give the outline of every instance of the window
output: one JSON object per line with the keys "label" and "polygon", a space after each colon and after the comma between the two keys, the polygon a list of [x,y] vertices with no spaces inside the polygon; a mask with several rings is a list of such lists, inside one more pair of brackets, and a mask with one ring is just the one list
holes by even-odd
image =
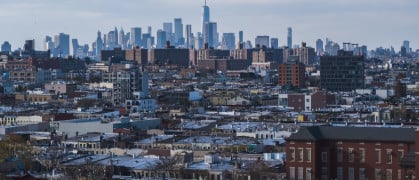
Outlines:
{"label": "window", "polygon": [[306,178],[304,179],[309,180],[313,179],[312,178],[312,176],[311,172],[312,172],[311,168],[306,168]]}
{"label": "window", "polygon": [[376,163],[381,163],[381,150],[379,149],[375,149],[375,157]]}
{"label": "window", "polygon": [[354,168],[353,167],[349,167],[348,170],[348,180],[354,180]]}
{"label": "window", "polygon": [[337,150],[337,162],[342,162],[343,156],[343,150],[340,146]]}
{"label": "window", "polygon": [[290,167],[290,173],[289,171],[290,175],[290,180],[295,180],[295,167]]}
{"label": "window", "polygon": [[365,161],[365,149],[364,148],[360,148],[359,151],[359,159],[360,163],[364,163]]}
{"label": "window", "polygon": [[342,180],[343,178],[343,168],[342,167],[338,167],[337,170],[337,180]]}
{"label": "window", "polygon": [[298,167],[298,180],[303,180],[304,179],[303,175],[304,171],[303,167]]}
{"label": "window", "polygon": [[321,179],[324,180],[328,180],[328,174],[327,167],[322,167],[321,170]]}
{"label": "window", "polygon": [[365,168],[360,168],[359,171],[359,180],[365,180],[365,176],[366,172],[365,173]]}
{"label": "window", "polygon": [[348,151],[348,162],[354,162],[354,155],[353,148],[349,148]]}
{"label": "window", "polygon": [[377,180],[381,180],[381,169],[375,169],[375,178],[373,179]]}
{"label": "window", "polygon": [[392,150],[391,149],[387,149],[386,154],[386,160],[387,164],[391,164],[392,162]]}
{"label": "window", "polygon": [[306,162],[311,162],[311,148],[306,148],[306,151],[305,156]]}
{"label": "window", "polygon": [[404,150],[398,150],[398,157],[399,163],[401,161],[404,156]]}
{"label": "window", "polygon": [[322,152],[321,155],[321,161],[323,162],[327,162],[327,158],[328,160],[327,156],[327,152]]}
{"label": "window", "polygon": [[297,161],[302,162],[303,160],[303,148],[298,148]]}
{"label": "window", "polygon": [[386,172],[386,180],[392,180],[393,179],[392,176],[393,176],[392,173],[392,169],[387,169]]}
{"label": "window", "polygon": [[290,148],[290,161],[295,161],[295,149],[294,148]]}

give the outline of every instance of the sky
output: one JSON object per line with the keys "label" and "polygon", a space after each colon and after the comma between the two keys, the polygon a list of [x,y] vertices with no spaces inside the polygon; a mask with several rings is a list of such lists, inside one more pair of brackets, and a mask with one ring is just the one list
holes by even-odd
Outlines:
{"label": "sky", "polygon": [[[410,40],[410,45],[414,50],[419,48],[419,0],[296,0],[206,0],[211,12],[211,21],[217,22],[218,30],[220,34],[224,32],[235,32],[237,40],[239,30],[244,30],[244,39],[253,41],[256,35],[267,35],[278,38],[281,46],[286,44],[287,27],[293,27],[293,44],[299,44],[304,41],[310,46],[315,47],[315,40],[329,38],[339,43],[348,42],[367,45],[369,49],[381,46],[387,48],[391,46],[399,50],[403,40]],[[95,40],[98,29],[103,33],[111,31],[115,27],[122,28],[127,32],[132,27],[142,27],[144,32],[147,26],[152,26],[154,35],[157,29],[162,29],[163,22],[173,22],[173,18],[182,18],[184,25],[191,24],[193,33],[200,31],[203,0],[80,0],[0,0],[0,42],[9,41],[12,45],[12,49],[22,47],[26,39],[36,39],[36,49],[43,50],[42,41],[46,35],[53,35],[62,32],[70,34],[70,38],[78,38],[80,44],[90,44]]]}

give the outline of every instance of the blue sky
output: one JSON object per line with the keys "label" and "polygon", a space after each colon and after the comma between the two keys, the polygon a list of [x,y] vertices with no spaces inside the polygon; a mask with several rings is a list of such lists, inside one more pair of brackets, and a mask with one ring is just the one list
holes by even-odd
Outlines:
{"label": "blue sky", "polygon": [[[294,44],[298,44],[303,41],[314,47],[315,40],[329,38],[340,43],[348,42],[368,45],[369,49],[379,46],[388,47],[393,46],[398,50],[404,40],[411,40],[411,46],[415,49],[419,48],[419,1],[414,0],[278,0],[207,0],[211,10],[211,21],[216,21],[220,32],[237,32],[243,29],[245,38],[253,42],[256,35],[267,35],[280,38],[280,45],[286,45],[286,27],[293,27]],[[150,24],[153,28],[153,32],[161,28],[163,22],[172,22],[175,17],[183,18],[183,24],[192,24],[193,33],[199,31],[200,27],[201,8],[203,0],[78,0],[0,0],[0,42],[11,41],[13,49],[22,46],[25,39],[35,39],[37,43],[37,49],[42,49],[40,41],[47,35],[52,35],[61,32],[70,34],[70,38],[78,38],[80,43],[86,43],[91,44],[95,39],[96,31],[108,32],[116,26],[128,31],[130,27],[138,26],[144,29]]]}

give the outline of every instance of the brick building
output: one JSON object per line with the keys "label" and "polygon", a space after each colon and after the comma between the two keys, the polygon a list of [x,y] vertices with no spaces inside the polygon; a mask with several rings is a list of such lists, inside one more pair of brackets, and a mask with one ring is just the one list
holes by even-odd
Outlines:
{"label": "brick building", "polygon": [[[303,179],[307,180],[316,179],[357,179],[361,180],[370,179],[405,179],[414,176],[414,168],[415,156],[411,154],[415,151],[415,141],[419,140],[419,134],[412,128],[395,128],[373,127],[343,127],[321,126],[313,126],[311,127],[301,127],[297,133],[293,134],[287,139],[286,146],[287,155],[286,160],[287,177],[291,180],[296,179]],[[406,159],[410,155],[410,161]],[[417,160],[419,155],[416,155]]]}
{"label": "brick building", "polygon": [[278,77],[279,85],[282,86],[287,86],[292,85],[292,86],[297,88],[301,88],[305,87],[306,78],[305,77],[305,66],[304,64],[299,62],[297,57],[297,60],[291,61],[286,62],[288,63],[283,63],[279,65],[278,72]]}
{"label": "brick building", "polygon": [[279,94],[279,105],[284,106],[293,107],[295,112],[296,111],[311,111],[326,107],[328,105],[336,105],[336,96],[333,94],[329,94],[324,91],[317,91],[309,94],[299,93]]}

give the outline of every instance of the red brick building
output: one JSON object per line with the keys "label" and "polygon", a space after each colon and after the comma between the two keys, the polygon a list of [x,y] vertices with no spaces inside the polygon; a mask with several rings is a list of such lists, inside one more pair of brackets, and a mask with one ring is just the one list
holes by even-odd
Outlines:
{"label": "red brick building", "polygon": [[280,105],[291,107],[293,107],[295,112],[296,111],[313,111],[322,108],[326,107],[328,105],[335,105],[336,103],[336,96],[333,94],[328,94],[327,92],[323,91],[318,91],[308,94],[300,93],[280,94],[279,99]]}
{"label": "red brick building", "polygon": [[[293,134],[287,139],[286,146],[287,155],[286,160],[287,177],[291,180],[296,179],[314,180],[345,179],[369,180],[390,179],[408,179],[414,177],[415,167],[415,162],[419,162],[419,155],[414,155],[415,149],[415,140],[419,142],[419,134],[412,128],[391,128],[369,127],[343,127],[321,126],[313,126],[311,127],[301,127],[297,133]],[[419,149],[418,144],[416,149]]]}
{"label": "red brick building", "polygon": [[292,85],[292,86],[297,88],[301,88],[305,87],[306,80],[305,75],[305,66],[304,64],[297,61],[289,61],[289,62],[282,64],[279,65],[278,72],[278,77],[279,85],[282,86]]}

